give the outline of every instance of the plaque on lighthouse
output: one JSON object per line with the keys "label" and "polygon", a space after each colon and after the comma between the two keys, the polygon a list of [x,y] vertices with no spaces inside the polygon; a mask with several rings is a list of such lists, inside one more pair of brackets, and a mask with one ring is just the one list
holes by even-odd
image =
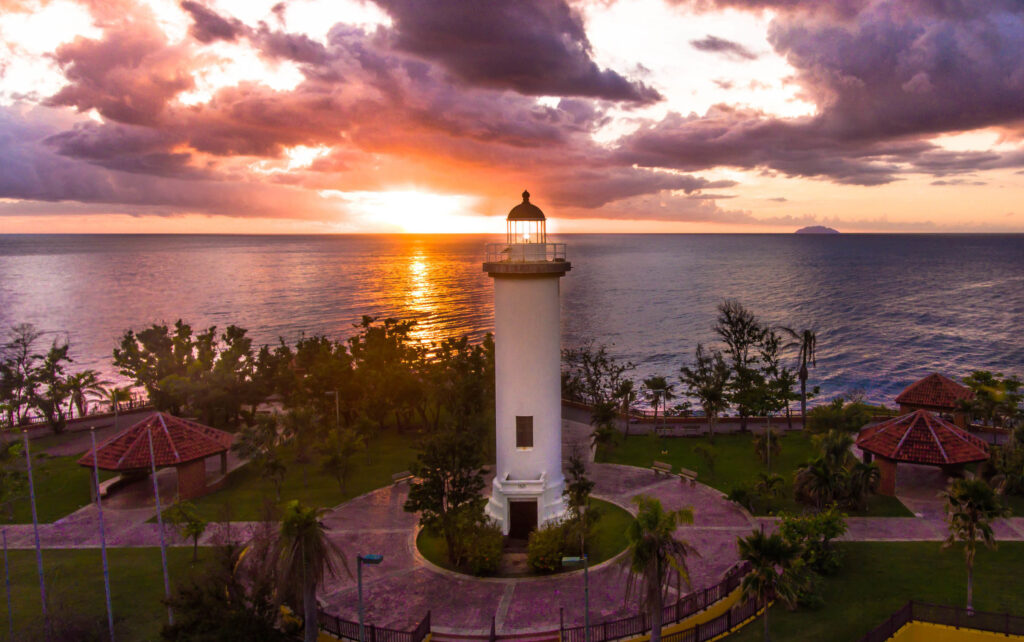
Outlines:
{"label": "plaque on lighthouse", "polygon": [[566,510],[563,494],[565,482],[562,474],[560,305],[559,281],[572,267],[566,259],[565,243],[548,243],[545,214],[530,199],[530,193],[523,191],[523,201],[509,211],[506,223],[505,243],[488,244],[483,268],[494,281],[495,347],[495,398],[496,465],[491,497],[487,506],[488,515],[498,523],[507,536],[525,539],[531,530],[562,518]]}

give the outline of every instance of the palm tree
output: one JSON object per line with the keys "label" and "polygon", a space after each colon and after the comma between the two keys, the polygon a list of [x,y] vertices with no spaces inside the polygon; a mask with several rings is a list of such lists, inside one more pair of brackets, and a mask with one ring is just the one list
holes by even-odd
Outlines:
{"label": "palm tree", "polygon": [[636,520],[631,523],[627,531],[627,539],[629,543],[630,571],[627,583],[627,594],[638,596],[642,605],[648,609],[651,621],[651,642],[660,642],[664,595],[669,583],[669,571],[674,570],[682,583],[689,587],[689,575],[685,558],[695,551],[690,545],[674,536],[676,529],[682,524],[693,523],[693,511],[689,508],[667,512],[657,498],[641,494],[633,499],[639,510]]}
{"label": "palm tree", "polygon": [[877,464],[858,461],[849,470],[847,476],[847,500],[851,506],[858,510],[865,510],[867,506],[867,497],[876,492],[881,480],[881,472]]}
{"label": "palm tree", "polygon": [[843,471],[833,467],[825,457],[819,457],[799,467],[794,478],[794,493],[798,501],[812,504],[819,510],[832,503],[839,494],[843,486]]}
{"label": "palm tree", "polygon": [[757,530],[747,537],[738,539],[739,557],[750,564],[752,570],[742,579],[741,588],[743,597],[747,599],[755,599],[763,609],[764,640],[768,642],[770,638],[768,618],[768,608],[771,601],[777,598],[791,604],[797,599],[798,580],[794,569],[800,559],[801,550],[799,545],[788,542],[779,534],[766,535],[763,531]]}
{"label": "palm tree", "polygon": [[991,523],[994,519],[1008,515],[1009,511],[1000,503],[993,489],[981,479],[955,479],[941,495],[946,502],[945,509],[949,526],[949,534],[943,546],[948,548],[958,541],[963,542],[967,572],[967,609],[969,613],[973,612],[973,567],[977,544],[980,540],[988,549],[996,549],[996,544]]}
{"label": "palm tree", "polygon": [[835,467],[845,467],[853,458],[850,450],[854,443],[854,439],[852,435],[845,431],[832,429],[821,435],[815,437],[819,450],[821,454],[829,464]]}
{"label": "palm tree", "polygon": [[643,380],[643,387],[646,401],[647,400],[653,404],[655,420],[657,419],[659,403],[666,407],[668,401],[674,398],[674,386],[668,383],[667,379],[662,376],[653,376]]}
{"label": "palm tree", "polygon": [[613,396],[621,405],[621,410],[626,426],[625,436],[629,437],[630,411],[637,398],[637,392],[635,386],[635,382],[631,379],[624,379],[618,385]]}
{"label": "palm tree", "polygon": [[65,385],[69,393],[71,404],[77,412],[79,417],[84,417],[88,409],[89,398],[103,399],[107,396],[107,387],[111,382],[99,379],[99,374],[96,370],[88,369],[68,376],[65,381]]}
{"label": "palm tree", "polygon": [[278,543],[277,556],[282,587],[282,597],[302,604],[305,642],[316,642],[318,633],[316,590],[327,574],[333,578],[337,575],[339,560],[347,573],[351,575],[340,549],[326,535],[326,529],[320,519],[328,510],[314,507],[304,507],[296,499],[285,506]]}
{"label": "palm tree", "polygon": [[806,385],[808,377],[808,365],[816,368],[816,333],[808,328],[798,332],[788,327],[783,326],[779,328],[792,340],[783,347],[787,349],[793,347],[798,348],[798,358],[799,366],[798,375],[801,391],[801,414],[806,423]]}
{"label": "palm tree", "polygon": [[115,415],[114,429],[117,430],[120,403],[131,399],[131,394],[130,387],[112,387],[103,389],[103,394],[105,398],[110,404]]}
{"label": "palm tree", "polygon": [[728,407],[727,386],[731,372],[721,352],[715,351],[709,353],[705,351],[702,345],[698,343],[695,354],[695,360],[692,366],[683,366],[680,370],[680,379],[690,395],[698,400],[709,422],[709,439],[713,440],[718,415]]}

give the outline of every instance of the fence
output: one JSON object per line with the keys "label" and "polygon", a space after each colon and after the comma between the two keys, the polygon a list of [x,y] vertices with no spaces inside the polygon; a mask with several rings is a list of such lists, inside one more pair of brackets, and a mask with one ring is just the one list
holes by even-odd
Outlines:
{"label": "fence", "polygon": [[861,638],[860,642],[882,642],[890,638],[901,628],[910,622],[916,621],[1009,635],[1024,635],[1024,618],[1006,613],[996,613],[975,611],[970,612],[963,608],[938,605],[910,601],[892,615],[884,622]]}
{"label": "fence", "polygon": [[[749,570],[749,565],[744,562],[732,566],[720,582],[712,586],[687,594],[675,602],[664,607],[662,615],[662,627],[681,621],[723,599],[739,586],[742,578]],[[590,625],[590,642],[602,642],[640,635],[651,629],[650,617],[646,614],[642,613],[617,620],[610,620]],[[585,626],[560,628],[560,642],[586,642]],[[731,611],[701,626],[707,627],[713,622],[721,619],[723,624],[729,622],[730,618],[737,617]],[[705,640],[711,638],[692,638],[680,637],[676,642],[691,642],[695,640]],[[731,623],[725,630],[731,628]]]}
{"label": "fence", "polygon": [[[364,625],[364,634],[366,642],[422,642],[431,631],[431,614],[429,610],[423,619],[412,631],[402,631],[369,625]],[[353,622],[319,611],[318,616],[319,629],[339,638],[356,641],[360,640],[358,622]]]}

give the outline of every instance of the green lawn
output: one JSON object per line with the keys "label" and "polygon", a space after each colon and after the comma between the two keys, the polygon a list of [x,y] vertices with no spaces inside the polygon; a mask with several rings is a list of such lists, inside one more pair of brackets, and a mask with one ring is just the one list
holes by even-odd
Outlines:
{"label": "green lawn", "polygon": [[[305,464],[294,462],[294,449],[290,444],[282,447],[282,456],[288,470],[281,492],[281,502],[297,499],[308,506],[333,507],[351,498],[391,483],[391,476],[395,473],[408,470],[416,458],[415,435],[411,433],[399,433],[395,429],[375,433],[368,441],[367,449],[353,457],[353,468],[343,493],[334,477],[322,472],[316,460]],[[232,472],[222,489],[193,501],[204,517],[211,520],[222,520],[226,518],[237,521],[258,520],[264,516],[263,507],[266,502],[276,502],[275,488],[271,482],[261,477],[255,467],[247,465]]]}
{"label": "green lawn", "polygon": [[[600,447],[597,453],[597,461],[623,464],[647,468],[656,460],[672,464],[677,471],[681,467],[697,471],[699,481],[727,493],[738,486],[755,484],[759,473],[767,472],[767,468],[755,454],[751,433],[729,433],[715,436],[713,447],[716,453],[713,471],[701,456],[693,451],[696,445],[709,443],[707,438],[663,438],[652,435],[641,435],[618,439],[616,444]],[[804,508],[793,499],[792,476],[798,465],[814,457],[816,453],[809,432],[795,431],[781,435],[781,454],[772,458],[772,471],[783,476],[785,484],[781,497],[772,501],[770,505],[758,506],[758,514],[776,513],[780,511],[795,512]],[[910,512],[895,498],[876,496],[869,501],[868,511],[856,515],[883,516],[912,516]]]}
{"label": "green lawn", "polygon": [[[590,506],[599,510],[600,514],[589,539],[587,546],[590,565],[595,565],[610,559],[625,549],[627,545],[626,530],[634,518],[629,512],[614,504],[593,498],[590,501]],[[423,557],[440,567],[456,570],[448,561],[446,547],[443,536],[428,529],[422,529],[417,539],[417,546]]]}
{"label": "green lawn", "polygon": [[1024,516],[1024,496],[1018,495],[1004,495],[1000,498],[1003,504],[1009,507],[1013,516]]}
{"label": "green lawn", "polygon": [[[52,522],[73,512],[90,502],[90,476],[93,471],[77,464],[78,456],[62,457],[51,457],[33,449],[33,479],[35,488],[37,509],[39,521],[45,523]],[[32,519],[28,485],[27,482],[7,509],[0,509],[0,523],[30,523]],[[101,482],[114,474],[106,471],[100,471]],[[17,463],[18,470],[25,471],[23,455]]]}
{"label": "green lawn", "polygon": [[[136,549],[109,549],[110,578],[116,637],[119,641],[146,641],[159,639],[159,630],[166,617],[166,611],[160,601],[163,597],[163,583],[159,548],[140,548]],[[106,639],[106,614],[100,549],[80,550],[43,550],[44,573],[50,606],[48,610],[66,621],[82,622]],[[30,550],[9,551],[12,603],[14,615],[15,639],[32,639],[37,630],[41,621],[40,596],[34,551]],[[190,572],[191,549],[173,548],[168,550],[169,568],[172,582],[186,578]],[[5,636],[8,629],[6,602],[0,602],[0,632]],[[212,553],[200,550],[200,564],[204,555]]]}
{"label": "green lawn", "polygon": [[[914,543],[845,543],[840,545],[846,556],[842,572],[825,581],[823,589],[825,605],[817,610],[801,609],[791,613],[780,605],[771,608],[770,621],[773,638],[790,642],[855,641],[887,618],[909,600],[956,606],[965,606],[966,576],[962,548],[942,550],[937,542]],[[975,570],[975,606],[978,610],[1024,614],[1024,543],[1002,543],[997,551],[979,550]],[[762,639],[762,625],[757,620],[726,640],[730,642],[754,642]]]}

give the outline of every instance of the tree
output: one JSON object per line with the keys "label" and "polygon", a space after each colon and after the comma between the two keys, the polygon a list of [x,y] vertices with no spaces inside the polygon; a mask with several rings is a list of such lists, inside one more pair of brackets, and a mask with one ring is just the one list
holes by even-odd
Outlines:
{"label": "tree", "polygon": [[680,379],[688,394],[698,400],[709,423],[709,439],[713,441],[718,415],[728,407],[727,386],[729,381],[730,371],[721,352],[717,351],[709,352],[705,351],[702,345],[697,344],[694,363],[689,366],[683,366],[680,370]]}
{"label": "tree", "polygon": [[339,490],[344,493],[347,478],[351,471],[351,461],[354,455],[366,449],[365,439],[355,429],[338,427],[330,430],[318,445],[322,469],[334,477],[339,485]]}
{"label": "tree", "polygon": [[612,441],[616,433],[614,424],[617,417],[617,401],[610,399],[605,401],[601,401],[592,407],[591,418],[591,424],[593,428],[591,435],[591,445],[594,449],[599,445],[606,444]]}
{"label": "tree", "polygon": [[8,340],[0,348],[0,390],[3,394],[8,425],[14,427],[28,423],[37,382],[34,373],[39,356],[35,351],[35,344],[42,335],[32,324],[23,323],[11,327],[8,334]]}
{"label": "tree", "polygon": [[130,400],[131,396],[131,390],[127,387],[109,387],[104,390],[104,399],[109,402],[112,410],[115,416],[114,426],[116,431],[118,426],[120,406],[122,402]]}
{"label": "tree", "polygon": [[850,451],[855,442],[851,433],[834,429],[814,437],[820,452],[831,467],[846,467],[854,457]]}
{"label": "tree", "polygon": [[586,552],[586,539],[594,516],[588,508],[590,496],[596,483],[586,476],[586,464],[575,452],[570,456],[567,469],[568,479],[563,493],[570,516],[570,531],[577,531],[569,536],[578,535],[574,538],[578,541],[581,555]]}
{"label": "tree", "polygon": [[812,571],[824,575],[833,574],[839,570],[841,562],[840,552],[833,546],[833,541],[847,531],[846,516],[834,505],[827,510],[811,514],[793,515],[779,513],[779,533],[786,541],[799,547],[804,564]]}
{"label": "tree", "polygon": [[739,538],[738,543],[740,559],[749,563],[752,569],[743,579],[741,583],[742,596],[747,599],[755,599],[764,610],[763,617],[763,638],[766,642],[770,641],[768,610],[771,600],[781,599],[788,604],[795,604],[799,587],[798,567],[801,553],[799,545],[787,541],[778,533],[767,535],[762,531],[758,530],[745,538]]}
{"label": "tree", "polygon": [[755,485],[756,491],[761,495],[767,498],[772,498],[781,496],[785,481],[781,475],[768,473],[759,473],[758,480]]}
{"label": "tree", "polygon": [[33,392],[32,401],[32,406],[38,410],[56,435],[61,433],[66,426],[67,416],[65,409],[65,403],[70,394],[65,379],[65,364],[72,361],[68,354],[70,346],[66,342],[62,344],[55,340],[46,355],[42,356],[42,361],[32,371],[32,377],[38,385]]}
{"label": "tree", "polygon": [[674,386],[668,382],[664,376],[653,376],[644,380],[642,384],[646,400],[653,404],[654,412],[655,421],[658,415],[658,410],[659,404],[663,406],[674,397]]}
{"label": "tree", "polygon": [[828,505],[836,501],[842,495],[844,484],[842,470],[835,467],[824,457],[819,457],[802,465],[797,471],[794,478],[794,493],[797,500],[815,506],[819,511]]}
{"label": "tree", "polygon": [[807,382],[809,374],[808,367],[816,367],[816,334],[813,330],[807,329],[797,331],[789,327],[783,326],[779,328],[792,340],[783,347],[783,349],[797,348],[798,378],[800,383],[801,417],[806,421]]}
{"label": "tree", "polygon": [[1008,515],[1009,511],[1002,505],[992,488],[981,479],[955,479],[941,495],[945,502],[945,511],[949,529],[949,534],[944,543],[944,548],[952,546],[958,541],[963,543],[967,575],[967,609],[969,613],[973,612],[973,567],[978,541],[990,549],[997,548],[991,522],[996,519]]}
{"label": "tree", "polygon": [[758,357],[754,351],[763,339],[766,329],[751,311],[735,300],[725,300],[718,307],[719,314],[714,329],[726,346],[726,353],[732,361],[733,377],[730,383],[732,401],[737,404],[737,409],[741,418],[741,430],[747,430],[747,418],[751,414],[746,402],[750,388],[756,386],[756,373],[755,368]]}
{"label": "tree", "polygon": [[279,449],[283,442],[283,436],[278,429],[278,416],[260,416],[254,425],[247,427],[240,431],[232,448],[241,458],[251,460],[263,478],[268,479],[274,484],[277,500],[280,501],[281,489],[287,469],[281,460]]}
{"label": "tree", "polygon": [[70,398],[69,415],[72,407],[76,410],[79,417],[85,416],[88,410],[88,400],[93,399],[104,399],[107,394],[107,387],[111,382],[101,379],[97,370],[88,369],[68,376],[65,383]]}
{"label": "tree", "polygon": [[221,641],[226,642],[248,642],[252,640],[271,642],[288,642],[295,639],[293,633],[278,628],[280,610],[274,599],[276,580],[274,565],[265,563],[267,559],[274,561],[267,546],[260,546],[251,542],[245,547],[229,542],[223,546],[214,548],[212,560],[198,569],[188,581],[179,585],[168,602],[173,609],[175,617],[174,624],[164,624],[160,638],[169,642]]}
{"label": "tree", "polygon": [[299,465],[302,471],[304,487],[308,486],[307,464],[311,461],[311,452],[318,439],[318,433],[322,432],[320,428],[324,423],[322,416],[316,413],[312,408],[305,406],[291,409],[281,416],[280,424],[283,437],[291,440],[294,445],[295,463]]}
{"label": "tree", "polygon": [[626,429],[625,436],[628,437],[629,433],[630,416],[631,410],[637,399],[637,391],[635,386],[635,382],[631,379],[623,379],[619,384],[613,395],[620,405],[622,417],[626,425]]}
{"label": "tree", "polygon": [[698,455],[704,462],[707,467],[710,474],[713,478],[715,472],[714,468],[717,455],[717,451],[711,444],[703,443],[699,443],[694,446],[693,450],[694,454]]}
{"label": "tree", "polygon": [[346,572],[351,576],[341,550],[327,537],[321,518],[327,511],[320,508],[302,506],[296,499],[285,505],[276,557],[279,562],[278,576],[281,584],[281,594],[286,599],[302,606],[305,642],[316,642],[318,635],[318,625],[316,591],[326,576],[337,577],[339,560]]}
{"label": "tree", "polygon": [[411,486],[404,507],[406,511],[419,513],[421,526],[437,529],[444,536],[450,561],[459,566],[465,557],[464,541],[459,537],[460,525],[476,521],[476,517],[482,514],[486,500],[481,494],[484,484],[482,467],[484,463],[480,438],[476,434],[445,428],[427,439],[412,470],[420,480]]}
{"label": "tree", "polygon": [[1021,405],[1024,400],[1024,385],[1017,376],[1003,377],[1002,373],[993,373],[989,371],[973,371],[970,375],[964,378],[963,383],[973,391],[974,397],[970,400],[962,403],[963,408],[974,418],[978,419],[989,425],[1003,426],[1021,415]]}
{"label": "tree", "polygon": [[209,521],[202,518],[195,506],[187,501],[182,501],[173,505],[166,511],[165,516],[169,521],[176,525],[182,537],[193,539],[193,562],[197,561],[198,540],[206,530]]}
{"label": "tree", "polygon": [[752,441],[755,452],[761,461],[767,465],[772,455],[778,456],[781,452],[781,442],[777,432],[768,427],[762,433],[758,433],[753,436]]}
{"label": "tree", "polygon": [[595,347],[591,341],[579,347],[566,349],[562,351],[563,369],[563,386],[569,397],[594,405],[615,398],[617,392],[624,379],[624,374],[635,367],[632,363],[619,361],[609,354],[608,347],[603,345]]}
{"label": "tree", "polygon": [[19,469],[17,465],[23,457],[22,444],[16,440],[12,441],[2,440],[0,444],[0,505],[6,508],[9,516],[13,515],[13,508],[9,502],[27,485],[27,475]]}
{"label": "tree", "polygon": [[813,408],[805,418],[805,428],[815,433],[819,433],[836,430],[854,433],[858,431],[872,420],[872,412],[870,407],[858,401],[847,402],[843,397],[836,397],[830,403]]}
{"label": "tree", "polygon": [[881,472],[877,464],[857,461],[847,470],[847,483],[845,495],[845,502],[852,508],[862,511],[866,510],[868,497],[877,492],[881,479]]}
{"label": "tree", "polygon": [[641,603],[649,612],[652,626],[650,642],[658,642],[661,638],[663,599],[670,580],[670,570],[674,570],[681,582],[690,585],[686,557],[696,552],[689,544],[675,537],[675,532],[680,525],[693,523],[693,511],[688,508],[672,511],[666,511],[659,500],[651,496],[641,495],[632,499],[639,509],[636,519],[630,523],[626,533],[629,544],[630,573],[627,582],[627,594],[638,596]]}

